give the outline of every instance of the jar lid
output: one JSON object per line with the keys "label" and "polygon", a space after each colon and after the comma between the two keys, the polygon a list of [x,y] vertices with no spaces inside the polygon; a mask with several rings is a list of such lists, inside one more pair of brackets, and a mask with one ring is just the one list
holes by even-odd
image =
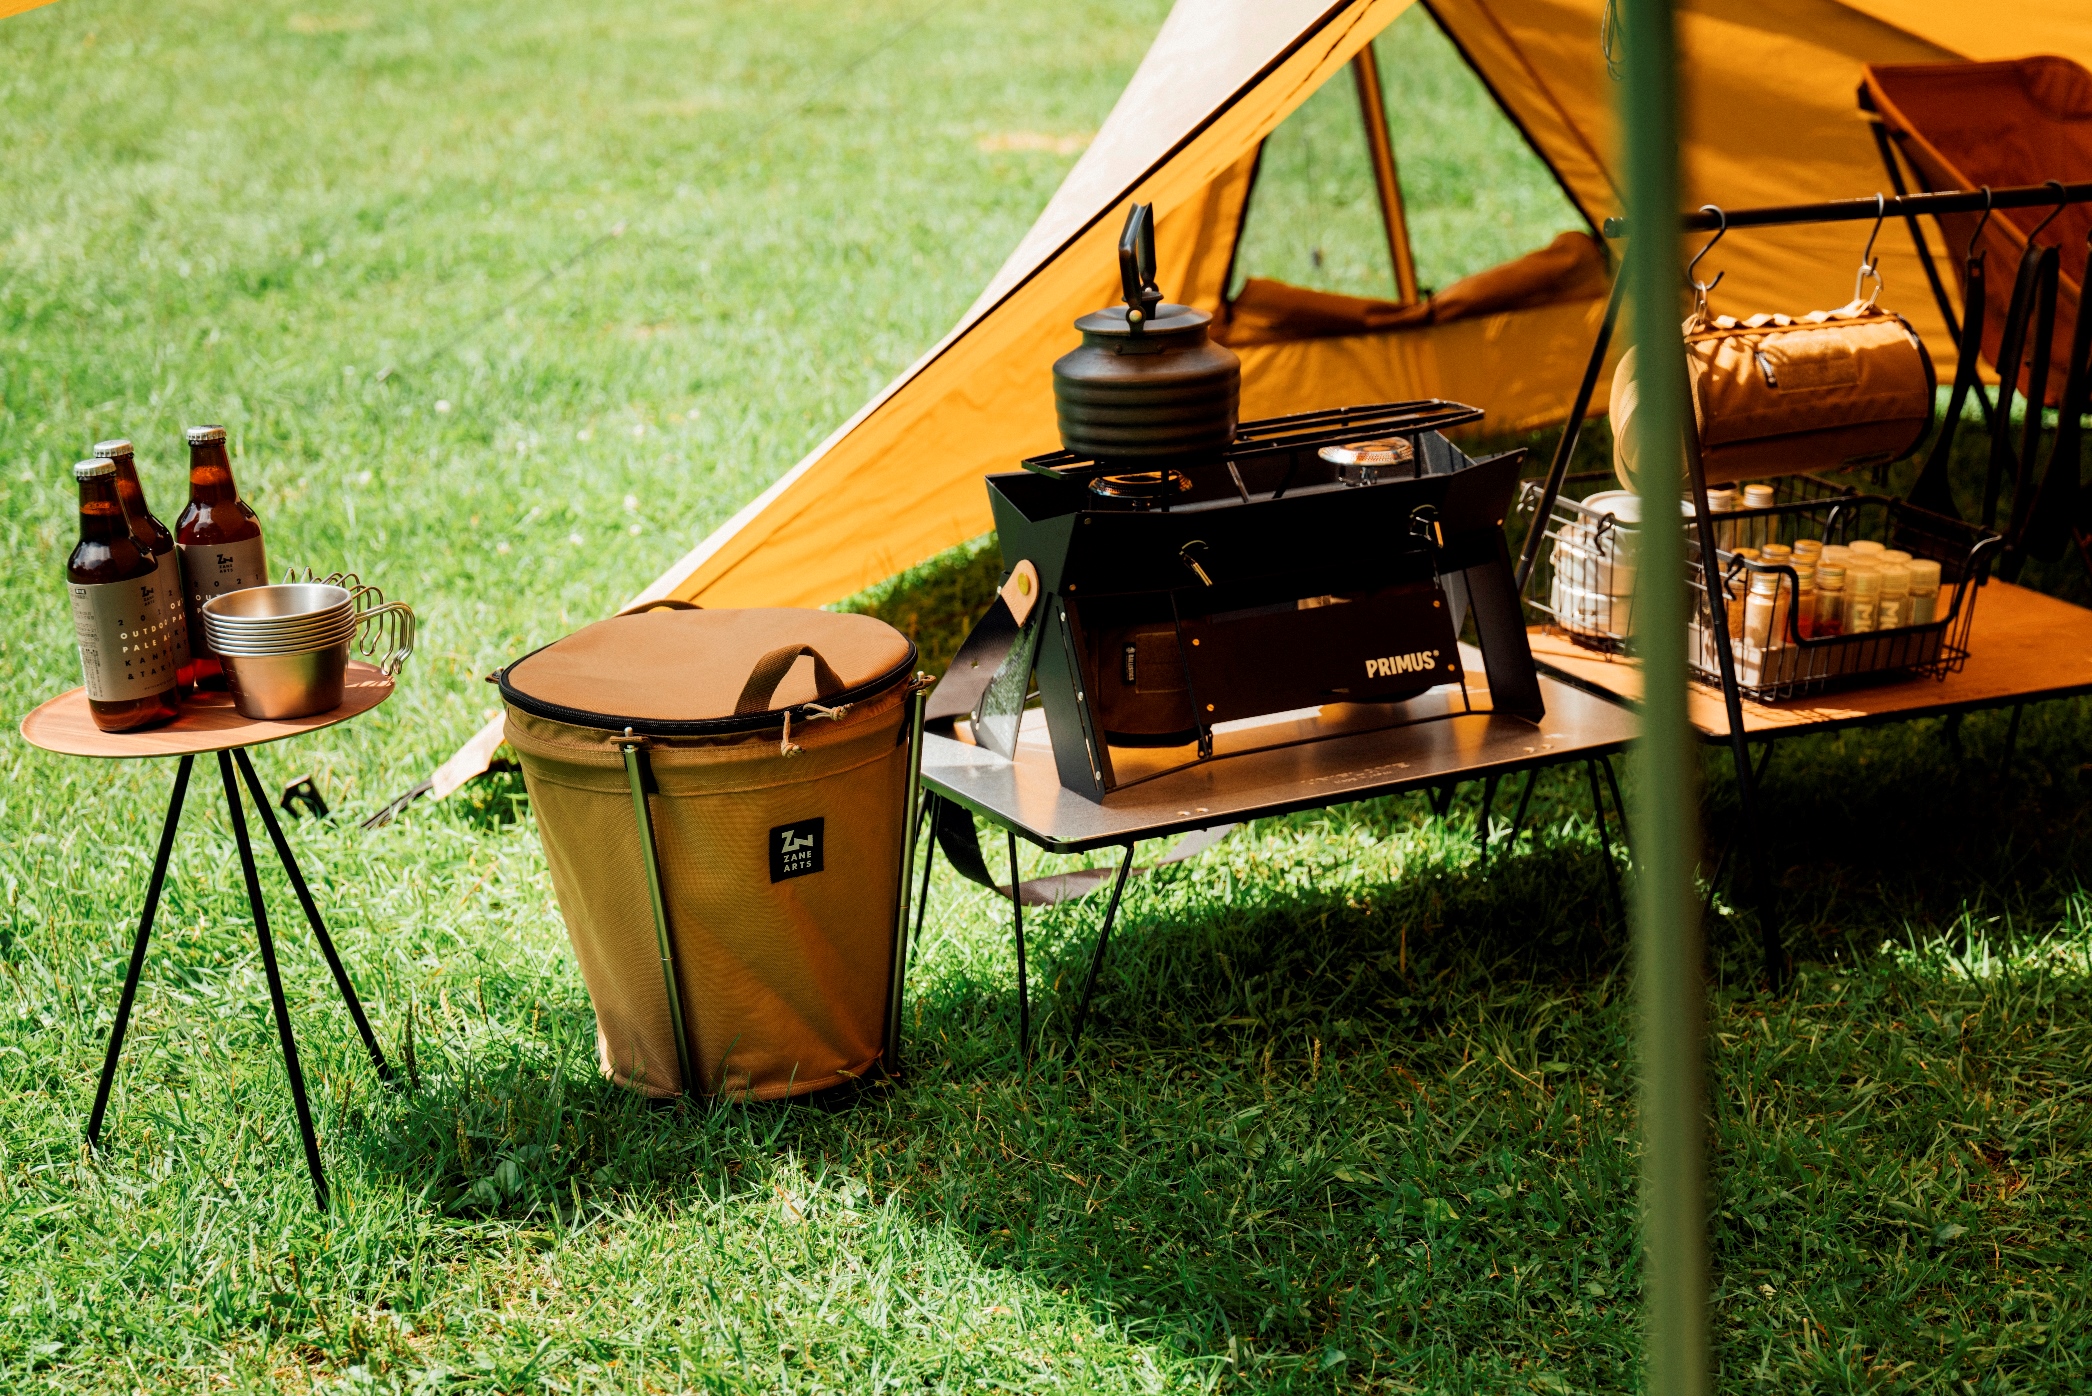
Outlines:
{"label": "jar lid", "polygon": [[1718,487],[1708,489],[1707,496],[1709,502],[1710,512],[1730,512],[1736,508],[1737,492],[1733,487]]}
{"label": "jar lid", "polygon": [[134,452],[133,443],[128,439],[117,438],[96,442],[90,451],[94,457],[113,459],[132,456]]}
{"label": "jar lid", "polygon": [[1841,563],[1827,559],[1816,566],[1816,579],[1820,588],[1836,589],[1841,588],[1847,572]]}
{"label": "jar lid", "polygon": [[1910,588],[1911,574],[1906,566],[1899,564],[1891,564],[1880,568],[1881,588],[1884,595],[1893,595],[1906,594]]}
{"label": "jar lid", "polygon": [[1858,568],[1850,571],[1847,578],[1855,595],[1875,595],[1881,591],[1882,575],[1881,570],[1877,568]]}
{"label": "jar lid", "polygon": [[221,425],[191,426],[185,430],[186,443],[192,446],[226,441],[226,429]]}
{"label": "jar lid", "polygon": [[1770,507],[1774,504],[1776,493],[1771,485],[1754,484],[1745,486],[1743,493],[1746,508],[1752,509]]}
{"label": "jar lid", "polygon": [[1791,545],[1797,557],[1804,555],[1821,555],[1825,549],[1822,540],[1814,538],[1799,538]]}
{"label": "jar lid", "polygon": [[1840,544],[1830,544],[1823,547],[1820,554],[1825,561],[1835,561],[1841,564],[1851,556],[1851,551],[1847,546]]}
{"label": "jar lid", "polygon": [[72,468],[76,482],[113,475],[116,471],[113,462],[106,458],[98,457],[79,462]]}
{"label": "jar lid", "polygon": [[1941,564],[1934,559],[1915,558],[1906,566],[1910,574],[1913,590],[1932,590],[1938,587],[1941,577]]}
{"label": "jar lid", "polygon": [[[916,661],[915,645],[899,631],[872,616],[785,608],[650,611],[618,616],[585,627],[511,664],[499,676],[503,698],[524,712],[582,727],[670,736],[755,730],[776,722],[782,711],[814,703],[833,708],[875,696],[907,678]],[[740,700],[760,662],[781,652],[790,662],[760,711],[740,712]],[[819,655],[790,656],[801,645]]]}
{"label": "jar lid", "polygon": [[1210,323],[1212,315],[1186,305],[1164,301],[1155,306],[1154,313],[1137,329],[1129,319],[1128,307],[1122,304],[1103,308],[1083,315],[1074,322],[1074,327],[1086,335],[1131,338],[1137,334],[1152,335],[1201,329]]}
{"label": "jar lid", "polygon": [[1860,539],[1848,545],[1851,553],[1877,556],[1886,552],[1885,545],[1875,540]]}
{"label": "jar lid", "polygon": [[1909,564],[1913,559],[1913,555],[1908,551],[1897,549],[1887,549],[1880,555],[1885,562],[1897,564]]}
{"label": "jar lid", "polygon": [[1750,590],[1753,595],[1777,595],[1783,578],[1779,572],[1756,572],[1752,576]]}
{"label": "jar lid", "polygon": [[1763,559],[1767,561],[1785,561],[1794,555],[1794,550],[1788,545],[1780,543],[1768,543],[1763,545],[1760,551]]}

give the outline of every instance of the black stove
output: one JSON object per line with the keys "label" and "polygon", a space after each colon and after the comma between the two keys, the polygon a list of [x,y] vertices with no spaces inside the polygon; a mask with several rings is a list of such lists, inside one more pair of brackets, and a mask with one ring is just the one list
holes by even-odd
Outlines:
{"label": "black stove", "polygon": [[1332,733],[1404,723],[1403,702],[1463,677],[1458,638],[1470,620],[1487,674],[1491,710],[1538,722],[1543,710],[1503,532],[1524,452],[1470,458],[1442,434],[1482,418],[1478,408],[1424,399],[1242,422],[1222,449],[1112,461],[1060,450],[987,479],[1006,574],[1002,597],[974,631],[930,702],[932,723],[970,719],[974,740],[1009,757],[1035,680],[1062,785],[1098,800],[1133,778],[1217,756],[1216,727],[1269,714],[1319,709]]}

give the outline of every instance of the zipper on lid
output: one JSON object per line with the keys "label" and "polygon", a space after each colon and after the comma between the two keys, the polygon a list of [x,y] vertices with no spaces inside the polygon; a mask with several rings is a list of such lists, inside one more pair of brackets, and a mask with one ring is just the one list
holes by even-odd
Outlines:
{"label": "zipper on lid", "polygon": [[902,662],[876,678],[805,703],[754,713],[702,719],[647,719],[613,715],[573,708],[539,699],[514,687],[509,678],[514,669],[551,646],[547,645],[500,669],[492,675],[504,700],[527,714],[577,726],[662,737],[720,735],[761,730],[792,716],[803,721],[816,714],[812,711],[849,705],[867,699],[904,680],[911,673],[920,655],[912,640]]}

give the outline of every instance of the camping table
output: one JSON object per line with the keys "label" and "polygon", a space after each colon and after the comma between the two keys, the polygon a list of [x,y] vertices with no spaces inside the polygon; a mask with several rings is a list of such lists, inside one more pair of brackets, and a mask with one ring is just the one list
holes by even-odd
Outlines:
{"label": "camping table", "polygon": [[[2092,693],[2092,611],[2026,588],[1994,579],[1978,590],[1965,667],[1940,679],[1919,678],[1836,691],[1772,703],[1743,701],[1745,737],[1769,746],[1776,739],[1856,727],[2010,707],[2017,711],[2027,703]],[[1546,671],[1594,692],[1630,703],[1640,701],[1642,675],[1632,658],[1582,648],[1562,634],[1545,628],[1528,632],[1536,662]],[[1719,687],[1696,682],[1688,686],[1688,716],[1707,742],[1728,741],[1728,722]]]}
{"label": "camping table", "polygon": [[393,681],[371,665],[350,662],[343,703],[329,712],[293,720],[252,720],[237,713],[227,693],[198,692],[174,723],[142,732],[105,734],[93,725],[83,689],[74,689],[48,701],[22,719],[21,733],[32,745],[61,754],[108,759],[176,756],[180,759],[86,1134],[90,1150],[96,1147],[151,933],[194,760],[199,753],[216,753],[309,1171],[319,1206],[326,1209],[328,1194],[304,1082],[234,770],[238,767],[358,1031],[382,1080],[394,1078],[245,749],[330,726],[374,708],[391,694]]}
{"label": "camping table", "polygon": [[[1486,780],[1483,820],[1499,779],[1577,760],[1586,762],[1615,915],[1620,905],[1597,772],[1637,734],[1636,717],[1620,705],[1542,676],[1546,716],[1539,726],[1507,715],[1458,711],[1458,690],[1436,690],[1410,705],[1427,721],[1257,750],[1194,765],[1113,791],[1099,804],[1060,785],[1042,721],[1026,720],[1013,762],[983,748],[935,734],[925,736],[921,778],[928,791],[1007,831],[1017,969],[1020,1050],[1030,1056],[1029,1009],[1016,841],[1020,837],[1050,852],[1068,854],[1115,846],[1125,849],[1071,1026],[1070,1048],[1079,1038],[1138,841],[1392,794],[1441,788],[1478,777]],[[1484,672],[1479,656],[1465,646],[1470,675]],[[927,912],[927,859],[917,933]]]}

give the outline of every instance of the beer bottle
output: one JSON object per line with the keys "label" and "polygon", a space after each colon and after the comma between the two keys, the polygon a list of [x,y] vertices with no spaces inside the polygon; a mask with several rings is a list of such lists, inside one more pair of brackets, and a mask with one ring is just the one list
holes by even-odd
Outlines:
{"label": "beer bottle", "polygon": [[187,699],[195,686],[195,666],[189,653],[187,611],[179,563],[173,534],[149,509],[136,468],[132,443],[126,439],[98,441],[91,452],[95,457],[110,460],[115,467],[115,488],[133,537],[153,555],[156,567],[154,582],[157,597],[165,606],[168,636],[176,666],[178,699]]}
{"label": "beer bottle", "polygon": [[133,537],[116,490],[114,465],[104,458],[77,463],[73,471],[79,487],[80,537],[67,562],[67,582],[90,714],[98,729],[111,732],[131,731],[178,717],[176,668],[167,639],[167,613],[156,592],[154,556]]}
{"label": "beer bottle", "polygon": [[229,463],[225,429],[217,424],[187,428],[186,437],[190,452],[190,500],[177,520],[176,539],[187,605],[189,648],[196,667],[196,683],[199,688],[225,688],[221,662],[209,649],[203,630],[202,607],[214,597],[231,591],[267,584],[268,576],[261,529],[253,510],[239,497]]}

